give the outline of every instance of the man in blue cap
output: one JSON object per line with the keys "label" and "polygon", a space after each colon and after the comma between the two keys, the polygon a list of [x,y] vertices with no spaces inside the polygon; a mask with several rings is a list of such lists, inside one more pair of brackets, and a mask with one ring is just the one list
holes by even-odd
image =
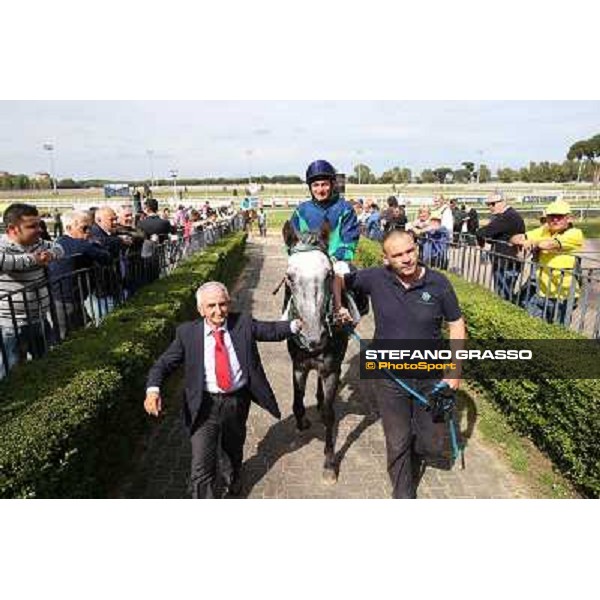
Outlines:
{"label": "man in blue cap", "polygon": [[[326,222],[330,230],[328,245],[328,254],[334,262],[334,272],[343,275],[350,272],[350,262],[354,257],[359,238],[359,225],[356,213],[351,203],[340,195],[336,183],[336,170],[328,161],[320,159],[309,164],[306,173],[306,182],[309,187],[311,199],[300,204],[295,210],[291,218],[291,225],[298,233],[318,232]],[[368,310],[368,298],[358,296],[355,300],[361,314],[366,314]]]}
{"label": "man in blue cap", "polygon": [[336,186],[336,172],[333,166],[326,160],[316,160],[309,165],[306,172],[306,182],[310,188],[311,200],[304,202],[297,207],[292,216],[291,223],[295,230],[301,233],[312,231],[319,231],[324,223],[328,223],[331,231],[329,239],[329,255],[338,262],[351,261],[354,257],[359,237],[359,229],[356,214],[350,202],[341,197]]}

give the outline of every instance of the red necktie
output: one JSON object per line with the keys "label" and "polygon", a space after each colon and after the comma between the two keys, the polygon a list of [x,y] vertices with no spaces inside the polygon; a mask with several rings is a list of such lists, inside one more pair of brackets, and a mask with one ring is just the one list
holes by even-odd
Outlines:
{"label": "red necktie", "polygon": [[215,370],[218,387],[225,391],[231,388],[232,384],[231,372],[229,358],[227,349],[224,343],[224,330],[214,330],[215,344]]}

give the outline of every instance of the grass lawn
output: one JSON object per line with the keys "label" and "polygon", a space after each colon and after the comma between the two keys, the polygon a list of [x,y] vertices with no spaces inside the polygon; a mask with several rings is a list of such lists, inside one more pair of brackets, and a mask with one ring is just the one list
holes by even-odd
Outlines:
{"label": "grass lawn", "polygon": [[286,220],[287,220],[292,216],[293,209],[265,209],[267,214],[267,221],[269,230],[281,229]]}
{"label": "grass lawn", "polygon": [[[512,472],[528,486],[534,498],[578,498],[579,494],[565,477],[559,473],[550,460],[527,438],[516,433],[508,423],[506,418],[488,397],[486,393],[476,382],[466,381],[459,396],[470,396],[477,406],[477,429],[482,438],[499,452]],[[466,457],[468,469],[468,447],[467,445]]]}
{"label": "grass lawn", "polygon": [[[273,209],[267,208],[268,227],[272,230],[281,228],[286,220],[292,216],[293,209]],[[600,239],[600,218],[594,218],[583,220],[577,220],[573,223],[582,230],[586,238],[591,239]],[[525,222],[527,230],[537,227],[539,223],[538,219],[526,219]],[[410,211],[408,212],[409,220],[415,218]]]}
{"label": "grass lawn", "polygon": [[[574,223],[576,227],[581,228],[586,238],[591,239],[600,239],[600,218],[594,217],[582,220],[576,219]],[[266,208],[269,228],[281,228],[283,224],[292,214],[293,208]],[[532,229],[539,225],[539,221],[535,218],[527,217],[525,220],[527,230]],[[488,214],[484,206],[478,211],[480,215],[480,220],[481,226],[487,222]],[[417,207],[408,207],[407,212],[407,216],[410,221],[416,218]],[[8,205],[5,201],[0,201],[0,215]]]}

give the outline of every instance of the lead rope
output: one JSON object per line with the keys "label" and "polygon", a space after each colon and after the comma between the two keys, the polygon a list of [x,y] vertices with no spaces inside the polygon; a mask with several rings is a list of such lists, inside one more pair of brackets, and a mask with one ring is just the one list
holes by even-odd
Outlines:
{"label": "lead rope", "polygon": [[[464,446],[459,446],[455,420],[451,411],[448,414],[448,420],[449,432],[451,443],[453,464],[461,454],[461,468],[465,470]],[[382,369],[387,376],[403,389],[413,396],[427,411],[431,409],[430,403],[426,397],[399,378],[393,373],[387,369]],[[353,337],[359,344],[363,340],[354,329],[348,329],[349,335]],[[440,382],[434,388],[434,393],[443,389],[447,385]]]}

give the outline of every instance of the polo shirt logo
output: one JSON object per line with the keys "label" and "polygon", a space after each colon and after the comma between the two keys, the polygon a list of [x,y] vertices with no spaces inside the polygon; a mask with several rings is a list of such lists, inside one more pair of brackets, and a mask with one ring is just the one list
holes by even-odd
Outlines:
{"label": "polo shirt logo", "polygon": [[425,291],[421,294],[421,298],[424,302],[428,303],[431,299],[431,294],[430,294],[426,291]]}

